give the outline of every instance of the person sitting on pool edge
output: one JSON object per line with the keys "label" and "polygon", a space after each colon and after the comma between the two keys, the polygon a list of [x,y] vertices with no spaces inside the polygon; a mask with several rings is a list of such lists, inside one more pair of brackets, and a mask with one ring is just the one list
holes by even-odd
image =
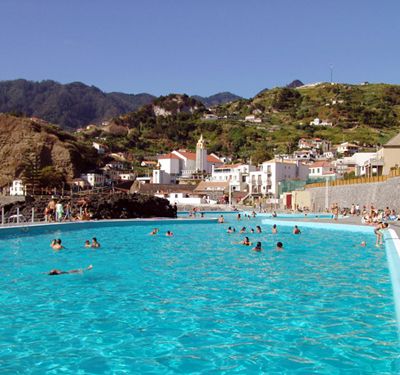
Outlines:
{"label": "person sitting on pool edge", "polygon": [[251,250],[259,251],[263,250],[261,246],[261,242],[257,242],[257,245]]}
{"label": "person sitting on pool edge", "polygon": [[58,275],[65,274],[78,273],[82,274],[83,272],[84,271],[92,269],[92,265],[91,264],[88,268],[84,269],[77,269],[69,271],[64,271],[56,270],[54,269],[49,272],[51,273],[44,273],[42,274],[53,275]]}
{"label": "person sitting on pool edge", "polygon": [[251,243],[248,237],[245,237],[244,241],[234,242],[230,243],[233,244],[243,244],[244,246],[248,246],[252,245],[252,241]]}

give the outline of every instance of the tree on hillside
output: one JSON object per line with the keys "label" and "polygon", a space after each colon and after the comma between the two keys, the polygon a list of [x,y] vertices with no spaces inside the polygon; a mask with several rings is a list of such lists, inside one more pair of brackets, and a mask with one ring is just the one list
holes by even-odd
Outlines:
{"label": "tree on hillside", "polygon": [[41,176],[40,165],[40,160],[39,156],[27,153],[21,166],[22,168],[21,178],[24,185],[32,187],[33,192],[36,187],[39,187],[40,183]]}
{"label": "tree on hillside", "polygon": [[54,188],[61,187],[66,180],[64,174],[53,166],[48,166],[43,168],[40,172],[40,185],[41,187],[45,187]]}

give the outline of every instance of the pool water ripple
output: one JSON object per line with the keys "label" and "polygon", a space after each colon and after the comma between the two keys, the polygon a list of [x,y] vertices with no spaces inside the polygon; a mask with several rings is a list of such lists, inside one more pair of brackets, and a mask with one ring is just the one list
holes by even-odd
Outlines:
{"label": "pool water ripple", "polygon": [[[227,225],[256,227],[261,220],[252,220],[238,225],[233,216],[227,215],[228,224],[183,225],[178,224],[159,225],[160,233],[156,236],[147,236],[153,228],[146,226],[70,231],[31,236],[9,237],[0,240],[0,246],[3,268],[0,273],[2,283],[0,313],[0,367],[10,372],[37,374],[81,373],[90,374],[212,374],[261,374],[311,374],[393,374],[399,350],[392,295],[384,251],[373,247],[374,235],[328,231],[324,233],[305,228],[300,236],[294,236],[288,228],[278,228],[278,234],[272,234],[269,226],[263,226],[263,234],[226,234]],[[55,268],[66,270],[85,267],[93,263],[94,269],[81,275],[48,276],[41,274]],[[242,245],[231,245],[232,241],[242,240],[247,235],[254,242],[261,241],[264,250],[258,253]],[[54,253],[48,245],[53,237],[61,237],[67,249]],[[102,246],[97,249],[83,248],[83,242],[97,236]],[[284,242],[284,252],[276,251],[277,240]],[[354,246],[366,239],[369,245],[365,248]],[[164,235],[167,229],[174,232],[173,238]]]}

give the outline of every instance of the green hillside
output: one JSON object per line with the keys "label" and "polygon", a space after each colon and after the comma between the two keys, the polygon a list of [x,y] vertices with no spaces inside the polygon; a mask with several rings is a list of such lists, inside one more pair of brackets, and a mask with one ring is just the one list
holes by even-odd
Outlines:
{"label": "green hillside", "polygon": [[[400,93],[399,87],[394,85],[379,84],[360,86],[322,83],[314,87],[290,88],[277,88],[263,92],[250,99],[240,99],[232,103],[218,106],[216,113],[221,119],[201,121],[203,114],[209,112],[203,107],[199,107],[192,113],[175,113],[169,116],[156,116],[153,109],[147,105],[133,113],[113,119],[114,123],[125,127],[126,134],[116,134],[109,136],[107,141],[115,148],[127,149],[144,154],[166,152],[178,148],[187,148],[193,151],[201,132],[207,141],[209,151],[244,159],[252,158],[253,163],[262,161],[276,153],[290,152],[296,149],[299,139],[317,137],[330,141],[334,144],[350,141],[357,141],[368,146],[380,145],[384,143],[399,131]],[[261,123],[244,122],[245,116],[253,113],[262,119]],[[309,125],[316,118],[333,123],[331,127]],[[169,109],[173,104],[166,98],[152,100]]]}

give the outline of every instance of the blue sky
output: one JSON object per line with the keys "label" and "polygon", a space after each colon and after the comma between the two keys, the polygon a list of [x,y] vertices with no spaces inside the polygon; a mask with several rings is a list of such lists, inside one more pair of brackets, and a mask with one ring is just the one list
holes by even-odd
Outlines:
{"label": "blue sky", "polygon": [[157,96],[172,93],[207,96],[226,91],[248,98],[255,96],[261,89],[285,85],[298,78],[304,83],[330,81],[330,63],[333,63],[333,81],[356,84],[363,82],[400,84],[399,70],[400,50],[399,28],[400,0],[375,1],[275,0],[244,1],[230,0],[145,0],[141,1],[129,0],[2,0],[0,4],[0,80],[26,79],[36,81],[50,79],[62,83],[79,82],[96,86],[106,92],[115,91],[136,94],[146,92]]}

